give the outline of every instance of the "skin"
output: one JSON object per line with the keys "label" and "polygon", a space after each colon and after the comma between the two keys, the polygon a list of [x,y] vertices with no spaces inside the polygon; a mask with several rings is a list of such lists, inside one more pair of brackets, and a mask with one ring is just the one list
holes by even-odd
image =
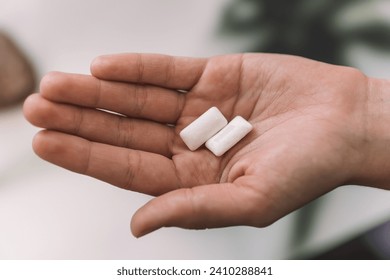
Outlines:
{"label": "skin", "polygon": [[[91,76],[55,72],[47,74],[41,81],[40,92],[29,97],[24,104],[24,115],[33,125],[44,128],[33,139],[33,150],[43,159],[75,172],[88,175],[122,188],[156,196],[134,214],[131,224],[132,232],[137,238],[160,228],[173,226],[191,229],[199,229],[240,225],[264,227],[316,198],[344,184],[358,184],[389,189],[389,171],[390,138],[383,120],[390,118],[387,108],[389,82],[370,78],[356,69],[331,65],[299,57],[271,54],[238,54],[205,58],[174,57],[154,54],[119,54],[99,57],[91,63]],[[194,152],[189,151],[179,136],[179,132],[192,121],[212,106],[217,106],[228,120],[240,114],[255,127],[243,140],[221,157],[216,157],[203,146]]]}

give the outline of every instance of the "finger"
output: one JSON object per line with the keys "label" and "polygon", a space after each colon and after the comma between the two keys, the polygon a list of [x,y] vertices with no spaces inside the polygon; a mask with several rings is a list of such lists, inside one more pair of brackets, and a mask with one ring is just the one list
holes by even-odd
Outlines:
{"label": "finger", "polygon": [[131,225],[132,233],[137,237],[147,234],[162,227],[169,227],[173,226],[191,229],[199,229],[221,227],[237,225],[266,226],[264,225],[271,223],[270,218],[273,213],[266,215],[270,205],[265,197],[260,194],[250,187],[233,183],[226,183],[224,184],[205,185],[187,189],[182,189],[173,191],[165,194],[152,200],[137,211],[133,217]]}
{"label": "finger", "polygon": [[143,54],[129,53],[127,54],[121,54],[101,56],[96,58],[91,65],[91,74],[101,79],[136,83],[149,84],[174,89],[189,90],[197,83],[201,76],[208,59],[200,58],[179,57],[157,54]]}
{"label": "finger", "polygon": [[174,123],[178,118],[184,105],[184,95],[176,91],[151,86],[103,81],[89,75],[71,74],[56,72],[51,72],[42,79],[40,86],[40,90],[43,97],[53,101],[87,107],[104,109],[120,113],[131,117],[142,118],[165,123]]}
{"label": "finger", "polygon": [[179,188],[179,183],[175,173],[175,168],[173,162],[169,159],[161,155],[135,150],[127,149],[89,141],[79,137],[48,130],[45,130],[38,133],[35,137],[33,143],[34,151],[43,159],[72,171],[96,178],[122,188],[147,194],[154,195],[158,195]]}
{"label": "finger", "polygon": [[51,102],[37,94],[34,94],[27,98],[24,104],[24,112],[26,119],[36,126],[59,131],[79,136],[92,141],[128,148],[161,154],[168,157],[172,157],[171,146],[174,136],[174,130],[170,127],[158,123],[137,119],[133,119],[106,112],[99,110],[86,108]]}

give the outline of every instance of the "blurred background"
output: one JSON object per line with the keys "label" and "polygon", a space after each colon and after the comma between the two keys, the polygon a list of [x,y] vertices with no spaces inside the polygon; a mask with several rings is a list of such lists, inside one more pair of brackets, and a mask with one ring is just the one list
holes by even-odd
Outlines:
{"label": "blurred background", "polygon": [[153,52],[189,56],[206,56],[245,51],[290,53],[332,63],[354,66],[371,76],[388,79],[390,71],[390,0],[199,0],[195,1],[171,0],[66,1],[54,0],[0,0],[0,259],[302,259],[341,258],[390,259],[390,192],[356,186],[341,187],[264,229],[240,227],[199,231],[175,229],[163,229],[137,240],[130,234],[129,221],[135,210],[149,200],[148,196],[119,189],[102,182],[64,170],[43,161],[32,153],[31,140],[38,129],[31,126],[24,120],[21,109],[22,100],[35,89],[44,73],[53,70],[82,73],[89,73],[89,63],[96,55],[121,52]]}

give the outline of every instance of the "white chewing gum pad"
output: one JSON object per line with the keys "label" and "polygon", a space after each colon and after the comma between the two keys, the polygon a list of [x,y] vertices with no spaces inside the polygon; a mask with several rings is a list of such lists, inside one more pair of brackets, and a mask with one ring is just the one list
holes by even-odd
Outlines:
{"label": "white chewing gum pad", "polygon": [[215,135],[206,142],[206,146],[213,154],[217,156],[221,156],[227,151],[235,145],[251,131],[253,127],[250,123],[240,116],[236,116],[231,122]]}
{"label": "white chewing gum pad", "polygon": [[202,145],[211,137],[224,127],[226,126],[227,122],[226,118],[223,115],[216,107],[212,107],[191,123],[180,132],[180,136],[189,149],[193,151],[197,149]]}

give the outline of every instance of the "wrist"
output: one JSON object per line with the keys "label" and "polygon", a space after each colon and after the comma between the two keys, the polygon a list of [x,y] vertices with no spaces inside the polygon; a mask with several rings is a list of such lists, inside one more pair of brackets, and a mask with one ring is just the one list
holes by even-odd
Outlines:
{"label": "wrist", "polygon": [[367,96],[365,102],[364,121],[365,128],[362,142],[364,146],[362,149],[363,155],[359,171],[357,183],[374,187],[390,189],[390,81],[388,80],[372,78],[368,78]]}

